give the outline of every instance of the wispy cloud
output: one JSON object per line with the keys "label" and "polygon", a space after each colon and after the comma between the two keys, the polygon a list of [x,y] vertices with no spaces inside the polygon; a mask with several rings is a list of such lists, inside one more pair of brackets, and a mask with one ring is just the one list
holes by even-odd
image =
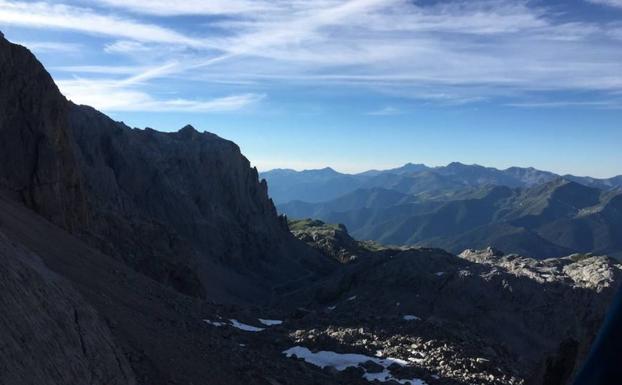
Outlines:
{"label": "wispy cloud", "polygon": [[622,0],[587,0],[590,2],[595,4],[599,4],[608,6],[622,8]]}
{"label": "wispy cloud", "polygon": [[141,13],[164,16],[187,15],[223,15],[253,13],[276,10],[275,2],[256,0],[186,0],[177,2],[168,0],[135,0],[131,1],[121,0],[94,0],[98,3],[119,8],[127,9],[134,12]]}
{"label": "wispy cloud", "polygon": [[157,98],[141,90],[116,81],[106,80],[74,79],[57,81],[58,86],[67,98],[81,104],[86,104],[105,111],[149,111],[160,112],[164,111],[171,112],[222,112],[239,110],[261,101],[266,95],[249,93],[245,94],[231,95],[209,99]]}
{"label": "wispy cloud", "polygon": [[387,106],[380,109],[371,111],[367,113],[368,115],[377,116],[386,116],[397,115],[401,113],[402,111],[394,107],[390,106]]}
{"label": "wispy cloud", "polygon": [[141,66],[121,66],[99,65],[83,65],[77,66],[58,66],[50,67],[51,70],[61,72],[77,74],[95,74],[118,75],[131,75],[144,72],[149,70],[149,67]]}
{"label": "wispy cloud", "polygon": [[[137,64],[99,73],[130,75],[133,91],[157,79],[172,77],[176,79],[234,84],[284,84],[291,86],[310,83],[321,86],[343,85],[440,103],[465,103],[545,91],[579,90],[611,93],[622,91],[622,36],[620,23],[565,21],[549,8],[527,0],[457,0],[426,5],[408,0],[323,0],[311,1],[289,0],[225,0],[176,2],[161,0],[108,0],[76,1],[74,5],[0,0],[0,22],[32,28],[59,29],[106,36],[113,39],[103,46],[106,53],[125,56]],[[182,15],[195,15],[192,34],[181,32],[181,25],[172,22]],[[98,72],[96,66],[74,68],[81,75]],[[588,0],[617,6],[621,0]],[[165,66],[153,66],[164,61]]]}
{"label": "wispy cloud", "polygon": [[0,0],[0,20],[3,24],[23,26],[34,28],[40,28],[78,31],[84,33],[128,38],[133,40],[146,42],[169,43],[182,44],[194,47],[208,47],[207,43],[202,40],[186,36],[171,29],[122,17],[97,13],[89,9],[61,4],[52,4],[44,2],[38,2],[32,3]]}
{"label": "wispy cloud", "polygon": [[505,104],[513,107],[532,108],[563,108],[567,107],[584,108],[618,109],[622,109],[622,100],[616,99],[612,99],[608,100],[580,101],[568,101],[564,100],[536,102],[516,102]]}
{"label": "wispy cloud", "polygon": [[32,51],[39,53],[47,53],[51,52],[62,53],[74,53],[78,52],[84,48],[81,44],[61,42],[47,41],[19,41],[15,43],[28,47]]}

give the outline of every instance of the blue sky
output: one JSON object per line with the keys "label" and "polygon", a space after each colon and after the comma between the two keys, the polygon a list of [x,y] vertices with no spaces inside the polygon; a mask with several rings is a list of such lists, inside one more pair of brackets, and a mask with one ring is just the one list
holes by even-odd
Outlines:
{"label": "blue sky", "polygon": [[440,165],[455,161],[499,167],[530,166],[562,173],[608,177],[622,172],[622,0],[515,1],[481,0],[436,1],[388,0],[185,0],[76,0],[35,2],[0,0],[0,28],[10,40],[27,45],[48,68],[63,93],[77,103],[89,104],[134,127],[148,127],[173,132],[188,123],[237,142],[246,156],[261,170],[282,167],[301,169],[329,166],[348,172],[390,167],[410,162]]}

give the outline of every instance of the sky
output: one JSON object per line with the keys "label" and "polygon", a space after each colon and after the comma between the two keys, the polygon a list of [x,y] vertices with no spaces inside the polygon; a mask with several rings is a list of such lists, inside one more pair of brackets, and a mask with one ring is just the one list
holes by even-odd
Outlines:
{"label": "sky", "polygon": [[622,173],[622,0],[501,1],[497,0],[416,1],[410,0],[107,0],[25,1],[0,0],[0,29],[9,40],[29,47],[48,69],[62,92],[75,103],[91,105],[132,127],[174,131],[188,124],[236,142],[252,164],[263,170],[275,168],[309,169],[330,166],[345,173],[394,167],[409,162],[438,166],[454,161],[504,168],[512,166],[534,167],[561,173],[607,177]]}

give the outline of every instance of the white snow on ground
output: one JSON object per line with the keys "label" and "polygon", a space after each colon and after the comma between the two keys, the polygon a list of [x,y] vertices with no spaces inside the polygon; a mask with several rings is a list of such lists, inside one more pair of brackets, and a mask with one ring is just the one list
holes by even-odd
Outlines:
{"label": "white snow on ground", "polygon": [[327,310],[331,311],[337,308],[335,307],[337,306],[329,306],[328,305]]}
{"label": "white snow on ground", "polygon": [[435,274],[435,275],[440,277],[441,276],[445,274],[445,272],[438,272],[436,273]]}
{"label": "white snow on ground", "polygon": [[[229,322],[218,321],[214,321],[207,319],[202,320],[211,325],[216,327],[227,326],[232,326],[238,329],[251,332],[259,332],[265,330],[265,328],[258,327],[242,323],[235,319],[229,319]],[[270,326],[279,325],[284,322],[280,320],[276,320],[264,319],[258,318],[259,322],[266,326]]]}
{"label": "white snow on ground", "polygon": [[283,323],[284,322],[280,320],[276,320],[264,319],[259,318],[258,321],[264,325],[269,326],[279,325]]}
{"label": "white snow on ground", "polygon": [[388,369],[386,369],[381,372],[375,373],[366,373],[362,377],[371,382],[375,381],[384,382],[393,381],[397,382],[401,384],[420,385],[428,385],[425,381],[416,378],[410,379],[398,379],[392,376]]}
{"label": "white snow on ground", "polygon": [[355,295],[350,297],[346,300],[348,301],[351,301],[356,299],[358,297]]}
{"label": "white snow on ground", "polygon": [[223,322],[213,321],[206,319],[203,320],[203,321],[213,326],[220,327],[225,325],[225,323]]}
{"label": "white snow on ground", "polygon": [[414,363],[421,364],[424,362],[424,359],[422,358],[409,357],[408,359],[409,361]]}
{"label": "white snow on ground", "polygon": [[329,367],[334,367],[337,371],[342,371],[350,367],[357,367],[366,362],[371,361],[385,367],[384,371],[379,373],[369,373],[365,370],[364,378],[371,382],[375,380],[386,382],[392,380],[401,384],[420,385],[427,385],[424,381],[417,379],[398,379],[392,376],[390,372],[387,368],[393,364],[404,366],[410,365],[408,362],[400,359],[387,357],[388,358],[372,357],[360,354],[344,354],[328,351],[320,351],[313,353],[307,348],[300,346],[295,346],[282,352],[288,357],[295,356],[302,359],[308,363],[322,368]]}
{"label": "white snow on ground", "polygon": [[418,317],[413,315],[404,315],[403,318],[404,320],[409,321],[417,320],[421,320],[422,319]]}
{"label": "white snow on ground", "polygon": [[235,319],[230,319],[229,321],[231,322],[232,326],[241,330],[252,332],[259,332],[264,330],[264,328],[262,328],[246,324],[240,322]]}

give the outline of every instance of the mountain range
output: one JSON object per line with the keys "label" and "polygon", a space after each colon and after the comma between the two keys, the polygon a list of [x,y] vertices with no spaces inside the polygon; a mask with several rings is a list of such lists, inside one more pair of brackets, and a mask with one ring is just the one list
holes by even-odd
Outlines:
{"label": "mountain range", "polygon": [[435,197],[454,193],[458,190],[476,188],[489,185],[513,187],[530,187],[561,178],[588,186],[606,190],[618,188],[622,188],[622,175],[606,179],[557,174],[532,168],[512,167],[504,170],[476,165],[468,165],[457,162],[453,162],[446,166],[436,167],[429,167],[423,164],[408,163],[398,168],[383,170],[372,170],[356,174],[340,173],[329,167],[321,169],[297,171],[289,169],[276,169],[260,173],[260,177],[269,181],[270,195],[277,205],[295,201],[315,203],[331,200],[359,189],[367,189],[377,187],[423,197]]}
{"label": "mountain range", "polygon": [[[108,385],[230,384],[235,385],[364,385],[375,381],[411,385],[509,384],[542,385],[569,385],[583,363],[622,281],[622,265],[606,255],[577,254],[543,260],[503,253],[492,248],[465,251],[457,255],[436,248],[392,247],[352,239],[345,226],[313,220],[293,222],[278,214],[265,183],[234,143],[188,125],[173,133],[132,128],[97,111],[65,99],[41,63],[24,47],[8,42],[0,32],[0,310],[0,384],[47,385],[85,384]],[[453,217],[451,231],[457,235],[496,216],[551,238],[584,230],[581,226],[614,226],[620,210],[619,193],[557,179],[525,189],[515,186],[430,191],[426,196],[380,188],[345,201],[354,210],[363,206],[409,208],[415,215],[428,216],[430,225],[416,230],[424,236],[439,234],[438,215]],[[398,181],[401,175],[370,172],[366,177]],[[566,226],[548,227],[551,217],[568,216]],[[609,241],[595,237],[593,245]]]}
{"label": "mountain range", "polygon": [[[260,174],[268,181],[269,191],[282,199],[294,199],[278,204],[277,210],[291,218],[316,218],[332,223],[344,223],[356,239],[367,239],[389,244],[439,247],[458,253],[469,247],[483,248],[491,246],[507,251],[540,258],[560,256],[575,252],[605,253],[622,258],[622,218],[621,214],[622,190],[622,177],[603,179],[559,175],[534,169],[512,168],[501,170],[451,162],[449,166],[432,168],[417,164],[408,164],[400,168],[382,171],[370,171],[354,175],[340,174],[331,169],[296,172],[285,170],[275,170]],[[316,191],[319,197],[333,197],[320,202],[315,199],[304,201]]]}

